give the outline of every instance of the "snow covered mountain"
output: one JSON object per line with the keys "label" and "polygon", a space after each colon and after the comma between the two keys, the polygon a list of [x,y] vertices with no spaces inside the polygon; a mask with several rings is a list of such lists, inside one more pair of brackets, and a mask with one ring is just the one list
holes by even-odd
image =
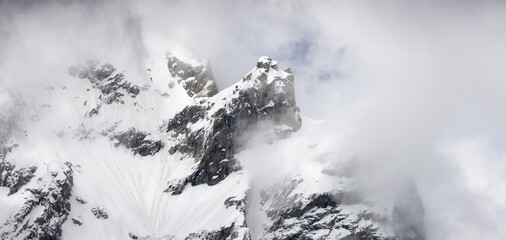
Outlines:
{"label": "snow covered mountain", "polygon": [[328,142],[318,134],[324,132],[327,123],[302,117],[296,103],[293,76],[290,69],[280,70],[277,62],[267,57],[261,57],[253,69],[234,85],[218,92],[209,64],[202,60],[182,59],[168,53],[161,63],[148,68],[146,81],[130,80],[128,74],[110,64],[94,60],[68,68],[68,78],[53,80],[50,85],[27,86],[23,91],[0,89],[0,239],[348,239],[425,239],[423,224],[423,208],[414,185],[407,186],[396,195],[378,201],[362,191],[355,174],[357,167],[352,160],[330,161],[337,158]]}

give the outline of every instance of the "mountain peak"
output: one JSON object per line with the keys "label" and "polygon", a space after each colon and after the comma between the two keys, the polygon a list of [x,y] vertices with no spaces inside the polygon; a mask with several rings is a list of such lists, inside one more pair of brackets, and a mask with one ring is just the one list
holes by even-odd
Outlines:
{"label": "mountain peak", "polygon": [[272,68],[276,70],[278,69],[277,65],[277,61],[273,60],[268,56],[263,56],[259,58],[257,62],[256,67],[260,69],[264,69],[267,71],[269,71],[270,68]]}
{"label": "mountain peak", "polygon": [[260,57],[258,66],[250,71],[243,80],[223,90],[212,97],[197,101],[187,107],[167,122],[165,129],[175,140],[169,151],[171,154],[180,153],[194,159],[198,164],[194,173],[187,177],[170,183],[167,191],[177,195],[182,193],[187,184],[196,185],[204,184],[215,185],[240,168],[235,158],[235,154],[253,145],[247,140],[253,135],[258,134],[269,141],[290,136],[291,133],[299,130],[301,126],[301,118],[295,99],[293,75],[285,72],[278,72],[273,67],[275,62],[267,57]]}

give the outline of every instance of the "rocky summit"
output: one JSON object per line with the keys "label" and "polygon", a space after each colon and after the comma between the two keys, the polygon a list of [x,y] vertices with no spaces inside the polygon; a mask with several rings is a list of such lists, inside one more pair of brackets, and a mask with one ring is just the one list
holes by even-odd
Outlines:
{"label": "rocky summit", "polygon": [[41,85],[29,86],[21,90],[1,90],[0,96],[6,100],[0,116],[0,239],[281,239],[398,239],[425,240],[423,221],[424,210],[415,185],[406,186],[379,200],[362,189],[355,160],[339,158],[324,140],[309,134],[326,128],[316,121],[302,117],[296,101],[294,76],[289,68],[280,71],[277,61],[265,56],[252,63],[252,70],[236,83],[219,91],[207,61],[184,58],[167,53],[161,64],[153,64],[145,74],[146,79],[134,79],[126,69],[121,69],[112,63],[91,60],[62,69],[67,75]]}

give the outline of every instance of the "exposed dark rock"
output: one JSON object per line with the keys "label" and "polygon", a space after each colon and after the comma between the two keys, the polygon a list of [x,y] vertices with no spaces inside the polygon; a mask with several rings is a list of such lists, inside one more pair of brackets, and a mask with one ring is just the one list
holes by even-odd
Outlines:
{"label": "exposed dark rock", "polygon": [[77,202],[79,202],[81,204],[85,204],[88,202],[81,197],[79,196],[75,196],[77,197],[75,198]]}
{"label": "exposed dark rock", "polygon": [[245,211],[245,205],[246,205],[244,200],[239,199],[235,199],[235,197],[230,197],[225,200],[224,204],[227,208],[232,207],[234,207],[239,210]]}
{"label": "exposed dark rock", "polygon": [[26,184],[32,179],[37,168],[35,166],[26,168],[15,169],[15,166],[11,163],[1,159],[0,164],[0,187],[6,187],[10,189],[8,195],[11,195],[17,192],[20,188]]}
{"label": "exposed dark rock", "polygon": [[89,117],[91,117],[98,114],[100,109],[102,105],[103,104],[98,104],[95,108],[91,109],[87,115]]}
{"label": "exposed dark rock", "polygon": [[140,93],[140,89],[139,87],[134,85],[135,86],[130,86],[132,87],[128,88],[128,92],[133,96],[135,96],[139,94]]}
{"label": "exposed dark rock", "polygon": [[[317,231],[321,230],[332,229],[337,221],[345,216],[340,215],[339,205],[333,195],[329,193],[315,194],[306,199],[299,195],[285,195],[288,191],[284,190],[284,194],[278,195],[277,201],[282,201],[274,204],[280,208],[272,207],[267,212],[268,216],[273,220],[273,224],[268,229],[267,234],[271,234],[276,239],[312,239],[312,234]],[[286,199],[282,200],[279,196],[285,196],[291,200]],[[300,229],[299,231],[289,231],[291,228]],[[290,222],[289,219],[297,219]],[[323,221],[324,218],[328,220]]]}
{"label": "exposed dark rock", "polygon": [[142,145],[136,148],[135,151],[141,155],[142,156],[154,155],[158,152],[159,152],[163,145],[161,141],[158,141],[144,140]]}
{"label": "exposed dark rock", "polygon": [[110,94],[109,94],[104,100],[106,104],[110,104],[114,102],[121,103],[123,104],[125,102],[122,99],[122,97],[125,95],[122,93],[118,92],[114,92]]}
{"label": "exposed dark rock", "polygon": [[116,70],[111,64],[107,63],[105,63],[99,68],[91,72],[96,80],[100,81],[111,76],[114,71]]}
{"label": "exposed dark rock", "polygon": [[187,183],[187,178],[182,178],[184,179],[175,179],[169,182],[168,181],[168,186],[165,192],[171,193],[174,195],[176,195],[182,193],[182,192],[186,186],[185,186],[188,182]]}
{"label": "exposed dark rock", "polygon": [[300,217],[311,209],[316,208],[336,207],[337,203],[329,193],[325,193],[321,194],[314,194],[310,196],[308,204],[296,204],[294,208],[287,209],[283,212],[274,215],[270,212],[268,212],[268,217],[269,215],[273,216],[277,215],[281,217],[280,219],[286,219],[296,217],[296,218]]}
{"label": "exposed dark rock", "polygon": [[134,154],[138,154],[142,156],[155,155],[163,147],[163,143],[160,141],[146,139],[149,134],[132,128],[124,132],[120,132],[112,136],[111,139],[115,139],[119,142],[115,143],[116,147],[121,145],[129,149],[131,149]]}
{"label": "exposed dark rock", "polygon": [[129,237],[132,239],[138,239],[138,236],[134,235],[136,234],[130,233],[129,232]]}
{"label": "exposed dark rock", "polygon": [[108,212],[107,214],[106,210],[99,206],[92,208],[91,211],[96,218],[101,219],[107,219],[108,217]]}
{"label": "exposed dark rock", "polygon": [[80,226],[82,225],[82,222],[81,221],[74,218],[70,219],[72,220],[72,223]]}
{"label": "exposed dark rock", "polygon": [[177,78],[179,83],[184,87],[190,97],[209,97],[213,96],[218,93],[218,89],[215,83],[211,70],[209,66],[203,63],[199,65],[193,65],[189,63],[184,62],[174,56],[167,55],[168,64],[168,68],[170,73],[173,78]]}

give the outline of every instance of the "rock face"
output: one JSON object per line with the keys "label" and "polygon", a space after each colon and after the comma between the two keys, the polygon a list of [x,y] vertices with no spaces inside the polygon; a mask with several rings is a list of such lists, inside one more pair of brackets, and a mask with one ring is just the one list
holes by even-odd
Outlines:
{"label": "rock face", "polygon": [[209,64],[203,61],[195,61],[191,63],[184,62],[169,53],[168,52],[167,57],[168,62],[167,65],[170,73],[173,78],[176,78],[178,83],[182,85],[187,92],[190,97],[200,98],[201,97],[210,97],[215,95],[218,93],[218,89],[215,83]]}
{"label": "rock face", "polygon": [[23,202],[20,210],[0,225],[0,239],[61,239],[62,233],[61,226],[66,220],[70,210],[69,199],[73,184],[72,172],[70,164],[66,164],[65,168],[60,171],[54,171],[50,172],[50,176],[44,179],[40,177],[37,181],[33,181],[35,174],[40,176],[41,171],[37,172],[38,168],[34,166],[18,168],[11,162],[7,160],[7,156],[17,144],[10,147],[4,146],[8,139],[3,139],[4,144],[0,145],[2,152],[0,164],[0,187],[5,187],[9,189],[7,196],[16,195],[23,195]]}
{"label": "rock face", "polygon": [[50,177],[40,180],[26,188],[26,192],[22,193],[24,196],[24,202],[20,211],[6,221],[0,228],[0,235],[2,239],[62,239],[62,226],[67,219],[71,209],[70,198],[73,186],[73,173],[71,163],[66,163],[64,168],[59,171],[51,171]]}
{"label": "rock face", "polygon": [[15,169],[15,165],[2,159],[0,163],[0,187],[6,187],[10,189],[8,195],[11,195],[17,192],[20,188],[28,183],[32,179],[37,168],[33,166],[28,168]]}
{"label": "rock face", "polygon": [[261,239],[337,239],[356,240],[363,239],[384,240],[405,239],[418,240],[425,239],[425,234],[423,226],[423,208],[415,189],[410,189],[406,192],[402,192],[398,197],[398,201],[387,210],[378,212],[363,195],[356,191],[332,191],[308,194],[298,191],[304,181],[303,178],[297,177],[262,194],[261,208],[266,212],[266,216],[271,220],[272,224],[266,225]]}
{"label": "rock face", "polygon": [[301,126],[301,118],[299,114],[299,109],[296,105],[294,93],[294,80],[293,75],[286,71],[278,72],[276,62],[267,57],[261,57],[257,63],[257,67],[247,74],[243,80],[229,88],[224,90],[214,97],[198,101],[179,112],[174,118],[169,120],[165,129],[176,139],[181,139],[169,149],[171,153],[178,151],[192,157],[198,164],[194,173],[190,176],[178,182],[169,184],[168,191],[177,194],[182,192],[186,184],[197,185],[202,184],[215,185],[224,179],[232,172],[240,168],[235,158],[235,154],[246,147],[248,135],[252,131],[260,130],[274,133],[281,137],[298,130]]}

